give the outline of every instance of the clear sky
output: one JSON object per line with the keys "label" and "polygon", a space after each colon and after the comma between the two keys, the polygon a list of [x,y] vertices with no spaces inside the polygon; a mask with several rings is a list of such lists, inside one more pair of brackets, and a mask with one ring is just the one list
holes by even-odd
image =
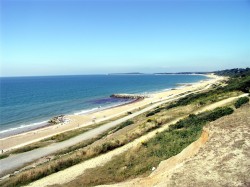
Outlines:
{"label": "clear sky", "polygon": [[147,72],[206,71],[229,68],[250,66],[250,1],[245,0],[196,0],[192,1],[184,0],[88,0],[1,0],[1,76],[40,75],[83,74],[123,72]]}

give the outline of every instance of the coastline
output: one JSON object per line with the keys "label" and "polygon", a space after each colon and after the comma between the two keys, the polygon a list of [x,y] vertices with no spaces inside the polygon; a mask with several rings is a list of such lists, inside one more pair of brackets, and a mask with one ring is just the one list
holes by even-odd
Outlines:
{"label": "coastline", "polygon": [[[102,111],[108,109],[110,109],[122,106],[133,103],[140,101],[142,99],[136,99],[132,100],[131,98],[131,101],[130,101],[116,105],[106,106],[108,107],[95,108],[87,110],[85,111],[87,112],[76,112],[73,114],[64,114],[65,116],[74,115],[86,115]],[[6,138],[17,136],[24,133],[28,133],[28,132],[37,130],[52,126],[59,125],[57,124],[52,124],[48,122],[49,120],[48,121],[38,122],[39,123],[43,123],[46,125],[36,127],[31,129],[26,129],[28,130],[18,132],[2,137],[0,137],[0,141]],[[15,129],[19,128],[22,128],[22,126],[18,127]],[[31,125],[27,125],[28,128]],[[1,131],[4,132],[5,130]],[[11,131],[12,129],[12,128],[10,129]],[[8,130],[8,129],[6,130],[7,132]],[[37,125],[32,125],[35,126]]]}
{"label": "coastline", "polygon": [[193,83],[187,83],[183,85],[170,89],[156,92],[150,94],[151,97],[140,100],[134,100],[130,102],[107,108],[100,109],[96,111],[92,111],[88,113],[85,113],[81,115],[65,115],[66,118],[69,119],[69,122],[63,125],[51,125],[39,128],[29,131],[3,138],[0,139],[0,149],[5,151],[32,143],[52,136],[60,133],[68,131],[87,126],[92,124],[97,123],[117,117],[127,113],[127,112],[144,107],[152,103],[158,102],[168,98],[173,97],[186,92],[190,92],[198,89],[203,86],[203,88],[216,83],[219,81],[223,80],[226,78],[208,74],[206,75],[202,75],[208,77],[208,79],[203,80],[199,82]]}
{"label": "coastline", "polygon": [[[47,121],[37,122],[27,125],[24,126],[22,125],[15,128],[12,128],[1,131],[2,134],[7,133],[10,131],[17,131],[20,129],[25,129],[25,130],[17,132],[10,132],[9,135],[3,135],[3,137],[0,136],[0,140],[10,137],[25,133],[27,133],[31,131],[33,131],[51,126],[57,125],[59,124],[53,124],[49,123],[49,120],[45,120]],[[97,112],[104,111],[102,110],[110,109],[122,106],[140,101],[141,99],[130,99],[129,101],[123,102],[118,104],[105,106],[106,107],[94,108],[90,109],[82,110],[81,111],[68,114],[63,114],[64,116],[75,115],[86,115],[91,114]],[[41,126],[38,125],[41,124],[45,124]],[[51,118],[50,119],[57,117],[55,116]],[[36,126],[38,127],[35,127]],[[30,127],[32,128],[29,128]]]}
{"label": "coastline", "polygon": [[[109,96],[113,94],[120,94],[137,95],[153,94],[172,89],[178,89],[180,85],[177,83],[181,83],[184,85],[194,83],[206,79],[203,75],[197,75],[198,77],[193,79],[192,76],[186,75],[182,76],[188,76],[187,79],[180,78],[176,81],[172,81],[172,77],[169,85],[168,78],[154,78],[158,76],[153,76],[150,79],[151,84],[145,84],[147,85],[144,89],[141,84],[132,84],[131,89],[129,84],[126,90],[119,92],[119,89],[117,90],[106,91],[106,93],[97,97],[92,98],[87,95],[85,100],[85,95],[81,96],[76,96],[82,98],[78,102],[73,99],[74,104],[70,104],[69,99],[67,104],[63,103],[60,95],[59,99],[62,104],[52,104],[50,107],[45,101],[45,104],[38,104],[38,106],[34,106],[27,104],[23,111],[18,112],[15,108],[12,107],[4,109],[5,112],[3,113],[0,134],[0,139],[11,136],[46,127],[49,125],[48,121],[53,118],[60,115],[81,115],[90,113],[118,106],[129,103],[131,102],[131,98],[127,100],[126,98],[110,98]],[[159,87],[154,85],[154,80],[165,80],[164,87],[162,83]],[[97,95],[99,94],[98,88],[96,91]],[[23,96],[20,100],[25,99]],[[33,101],[38,103],[39,100]],[[12,110],[14,112],[8,112]],[[33,108],[31,111],[30,107]],[[74,98],[74,93],[72,97]],[[49,97],[47,97],[49,101]]]}

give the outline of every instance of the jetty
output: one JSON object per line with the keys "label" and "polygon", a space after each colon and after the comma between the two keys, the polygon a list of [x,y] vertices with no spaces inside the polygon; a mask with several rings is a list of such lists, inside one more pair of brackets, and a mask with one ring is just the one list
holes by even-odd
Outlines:
{"label": "jetty", "polygon": [[48,123],[51,124],[55,125],[58,124],[64,124],[70,121],[68,120],[70,119],[65,118],[65,115],[58,115],[60,116],[56,116],[49,120]]}
{"label": "jetty", "polygon": [[140,99],[149,98],[149,95],[143,94],[113,94],[109,97],[116,98],[132,99]]}

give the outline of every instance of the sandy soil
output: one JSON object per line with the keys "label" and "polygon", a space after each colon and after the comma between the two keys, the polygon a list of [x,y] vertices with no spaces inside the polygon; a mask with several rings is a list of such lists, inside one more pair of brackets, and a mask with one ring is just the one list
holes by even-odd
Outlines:
{"label": "sandy soil", "polygon": [[101,185],[104,186],[125,186],[123,187],[132,186],[156,186],[160,187],[173,186],[181,187],[186,186],[200,187],[201,186],[205,187],[216,186],[250,186],[250,104],[239,109],[234,114],[222,118],[211,123],[204,131],[200,139],[190,145],[179,154],[165,161],[161,162],[157,169],[148,177],[135,179],[122,183],[111,185]]}
{"label": "sandy soil", "polygon": [[[40,180],[34,182],[28,185],[33,187],[37,186],[41,187],[56,184],[63,184],[69,182],[73,180],[84,173],[86,169],[97,167],[102,165],[106,163],[112,159],[112,157],[120,154],[134,147],[135,147],[151,138],[155,136],[156,133],[161,132],[167,129],[170,124],[174,124],[185,116],[181,116],[183,117],[178,118],[151,132],[135,140],[134,141],[114,150],[107,153],[81,163],[59,172],[46,177]],[[207,133],[203,134],[201,142],[198,141],[197,145],[200,145],[206,141]],[[219,103],[213,105],[213,108],[211,105],[210,109],[213,109],[217,107],[221,104],[225,105],[225,102],[217,102]],[[133,183],[129,183],[129,185],[125,184],[123,185],[125,186],[129,186],[134,185]],[[196,148],[192,148],[192,150],[199,150]],[[192,152],[189,156],[193,154]]]}
{"label": "sandy soil", "polygon": [[179,94],[194,91],[200,89],[209,88],[211,85],[216,84],[225,79],[224,77],[220,77],[213,75],[208,75],[211,79],[180,88],[181,89],[172,90],[156,93],[151,95],[151,97],[138,102],[132,103],[118,107],[112,108],[97,112],[89,114],[79,115],[70,115],[65,117],[71,120],[70,122],[64,125],[56,125],[43,128],[31,131],[13,136],[5,138],[0,139],[0,149],[5,151],[32,143],[51,136],[74,129],[93,124],[93,118],[96,118],[95,122],[99,122],[107,120],[124,114],[128,112],[133,110],[138,109],[147,105],[153,103],[166,100]]}

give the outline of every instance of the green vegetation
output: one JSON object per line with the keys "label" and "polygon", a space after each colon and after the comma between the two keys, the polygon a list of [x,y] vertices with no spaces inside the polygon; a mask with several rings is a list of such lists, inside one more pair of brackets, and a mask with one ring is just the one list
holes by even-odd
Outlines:
{"label": "green vegetation", "polygon": [[[167,121],[166,120],[160,121],[153,119],[146,119],[142,115],[137,118],[141,118],[145,121],[140,125],[141,129],[139,131],[135,131],[127,135],[125,139],[112,139],[103,143],[100,145],[90,147],[86,146],[107,135],[108,133],[101,135],[101,136],[86,142],[83,142],[75,146],[66,149],[61,151],[56,154],[56,158],[52,160],[48,163],[43,164],[27,171],[22,172],[13,177],[9,180],[3,181],[1,185],[6,186],[17,185],[21,185],[26,184],[38,179],[76,164],[88,159],[92,158],[100,154],[107,152],[123,145],[160,126]],[[161,115],[166,113],[166,106],[162,107],[164,108],[159,108],[155,110],[155,114]],[[132,124],[132,120],[120,125],[119,129],[121,129]],[[55,140],[60,141],[62,138],[58,136],[49,140]],[[177,109],[176,114],[180,115]],[[70,136],[63,136],[63,138],[69,137]],[[159,113],[160,110],[163,113]]]}
{"label": "green vegetation", "polygon": [[245,93],[249,93],[250,89],[250,75],[248,75],[248,76],[232,78],[228,81],[228,85],[222,88],[220,88],[221,90],[225,92],[230,91],[237,90],[241,91]]}
{"label": "green vegetation", "polygon": [[[108,135],[109,134],[113,133],[121,129],[135,123],[131,120],[129,120],[116,127],[112,127],[114,128],[110,129],[94,138],[91,139],[77,144],[73,146],[67,148],[59,151],[55,153],[56,156],[60,156],[64,154],[71,154],[73,152],[86,147]],[[103,153],[109,150],[104,151],[106,145],[102,145],[99,147],[95,147],[95,152],[102,153]],[[115,147],[118,147],[124,145],[124,143],[122,144],[116,140],[114,144],[113,140],[112,142],[108,142],[107,144],[112,145]],[[116,144],[118,145],[115,145]],[[102,148],[103,147],[103,150]]]}
{"label": "green vegetation", "polygon": [[162,109],[158,108],[157,109],[150,112],[146,114],[146,117],[152,116],[155,115],[155,114],[160,112],[161,110]]}
{"label": "green vegetation", "polygon": [[127,152],[115,157],[109,162],[103,166],[95,168],[88,170],[84,175],[73,181],[64,186],[75,186],[76,184],[80,184],[83,186],[91,186],[110,183],[123,181],[127,179],[136,177],[140,175],[145,175],[150,173],[153,167],[157,167],[160,162],[169,158],[179,153],[190,144],[199,138],[202,131],[203,126],[209,122],[217,119],[226,115],[233,113],[233,109],[228,107],[218,108],[212,111],[202,113],[198,115],[191,115],[185,119],[181,120],[174,125],[171,125],[169,129],[163,132],[159,133],[153,138],[146,142],[142,142],[141,146],[128,151]]}
{"label": "green vegetation", "polygon": [[204,105],[213,103],[230,97],[237,96],[240,94],[241,94],[241,92],[236,90],[234,91],[223,92],[222,90],[212,90],[207,92],[195,94],[191,94],[185,97],[180,99],[177,101],[170,104],[166,107],[166,109],[170,109],[179,106],[184,106],[190,104],[195,104],[199,106],[203,106]]}
{"label": "green vegetation", "polygon": [[134,121],[130,120],[127,120],[127,121],[123,123],[116,128],[115,129],[113,132],[115,132],[121,129],[123,129],[123,128],[132,124],[134,124]]}
{"label": "green vegetation", "polygon": [[[76,145],[60,151],[55,154],[56,158],[47,163],[45,163],[29,170],[20,173],[12,177],[8,180],[0,182],[0,186],[17,186],[24,185],[56,172],[64,169],[99,155],[107,152],[116,148],[124,145],[130,142],[148,132],[159,127],[163,123],[158,123],[153,120],[150,124],[140,125],[136,131],[131,132],[127,132],[125,136],[119,137],[106,141],[103,143],[92,146],[87,146],[93,143],[112,132],[116,127],[100,135],[96,138],[94,138],[86,142],[86,141]],[[125,127],[135,121],[129,121],[120,125]],[[142,115],[137,117],[145,120],[145,116]]]}
{"label": "green vegetation", "polygon": [[5,154],[0,154],[0,159],[3,159],[8,157],[9,155],[10,154],[6,154],[4,153]]}
{"label": "green vegetation", "polygon": [[[88,126],[73,130],[58,134],[42,140],[16,149],[12,150],[0,155],[0,159],[4,159],[13,154],[16,154],[26,152],[39,148],[44,147],[52,143],[55,143],[64,141],[74,137],[90,130],[98,127],[113,120],[115,120],[119,118],[119,117],[123,117],[127,115],[123,115],[112,119],[110,120],[106,120],[106,121]],[[81,148],[86,146],[90,144],[89,142],[93,142],[91,140],[90,141],[84,142],[71,147],[67,149],[62,151],[62,152],[66,153],[67,151],[65,150],[68,150],[68,152],[75,150],[78,148]],[[98,136],[97,139],[99,138],[100,139],[102,137]],[[96,138],[92,139],[95,140],[96,140]]]}
{"label": "green vegetation", "polygon": [[[201,106],[234,96],[236,96],[244,92],[249,92],[249,86],[250,76],[236,76],[229,80],[227,86],[217,88],[208,92],[196,94],[192,94],[169,105],[163,105],[146,114],[142,114],[131,121],[130,120],[101,135],[86,142],[81,143],[61,151],[57,153],[55,158],[49,162],[38,166],[35,168],[20,173],[7,180],[0,182],[0,186],[18,186],[26,184],[86,160],[107,152],[121,146],[170,121],[179,116],[189,114],[196,109]],[[168,131],[157,134],[156,137],[147,142],[142,142],[142,145],[129,152],[115,158],[109,163],[103,167],[90,170],[86,175],[82,184],[90,185],[107,183],[120,181],[129,178],[144,174],[148,174],[152,168],[157,166],[160,161],[177,154],[192,142],[196,140],[200,135],[203,126],[209,122],[217,119],[223,116],[231,114],[234,111],[230,108],[219,108],[211,112],[207,112],[197,115],[191,115],[184,120],[179,121],[176,125],[171,125]],[[120,136],[111,136],[98,144],[93,143],[109,134],[120,130],[134,123],[133,129]],[[45,141],[62,141],[84,132],[83,128],[81,132],[75,132],[50,138]],[[172,107],[173,109],[172,113],[169,112]]]}
{"label": "green vegetation", "polygon": [[98,136],[94,138],[84,141],[72,146],[66,148],[56,152],[57,153],[55,153],[52,155],[59,156],[59,157],[65,154],[70,154],[75,151],[78,150],[79,150],[88,146],[89,145],[90,145],[96,141],[97,141],[107,135],[107,131],[106,133],[101,134]]}
{"label": "green vegetation", "polygon": [[17,148],[11,151],[9,151],[0,155],[0,159],[3,159],[8,157],[13,154],[16,154],[30,151],[34,149],[35,149],[46,146],[51,143],[47,142],[35,142],[37,143],[32,143],[32,144],[21,147],[22,148]]}
{"label": "green vegetation", "polygon": [[247,69],[237,69],[227,70],[216,72],[215,73],[219,75],[228,76],[230,75],[232,77],[227,81],[227,85],[223,87],[222,86],[210,91],[202,93],[195,94],[191,94],[169,105],[166,109],[169,109],[178,106],[184,106],[193,103],[195,103],[202,106],[203,105],[222,100],[223,99],[230,97],[239,95],[241,92],[248,93],[249,93],[250,89],[250,68],[245,68]]}
{"label": "green vegetation", "polygon": [[[114,127],[114,128],[107,131],[99,135],[95,138],[93,138],[89,140],[79,143],[75,145],[62,150],[57,152],[55,155],[60,155],[69,153],[79,149],[81,149],[97,141],[111,133],[113,133],[130,125],[135,123],[131,120],[129,120],[116,127]],[[115,143],[113,142],[108,142],[104,144],[100,147],[96,147],[95,150],[97,152],[103,153],[113,149],[120,146],[124,145],[124,142],[122,145],[120,142],[116,141]],[[110,147],[112,146],[113,148]]]}
{"label": "green vegetation", "polygon": [[[161,112],[163,110],[174,108],[180,106],[185,106],[191,104],[195,104],[201,106],[225,99],[229,97],[236,96],[243,92],[249,93],[250,85],[250,69],[249,68],[245,69],[237,69],[214,72],[219,75],[229,75],[229,73],[232,78],[227,82],[228,85],[224,87],[220,87],[214,90],[211,90],[207,92],[195,94],[191,94],[177,101],[172,103],[165,107],[158,108],[146,114],[146,117],[149,117]],[[66,140],[83,133],[89,130],[97,127],[104,124],[102,123],[97,124],[75,130],[70,131],[56,135],[41,141],[34,144],[30,144],[26,149],[26,147],[11,151],[1,155],[0,159],[5,158],[12,154],[19,153],[32,150],[38,148],[43,147],[49,144]],[[130,112],[126,114],[127,116],[133,112]],[[104,122],[109,123],[110,120]]]}
{"label": "green vegetation", "polygon": [[[29,145],[24,146],[20,148],[14,149],[5,153],[1,155],[0,159],[6,158],[7,157],[13,154],[16,154],[26,152],[39,148],[44,147],[52,143],[54,143],[64,141],[80,134],[86,132],[91,129],[95,127],[94,124],[93,126],[85,127],[79,129],[66,132],[56,135],[53,136],[37,142],[29,144]],[[101,123],[97,125],[95,126],[99,126],[103,124]]]}
{"label": "green vegetation", "polygon": [[242,77],[249,76],[250,74],[250,68],[242,69],[244,68],[234,68],[236,69],[232,69],[219,71],[214,72],[215,74],[223,76],[236,77]]}
{"label": "green vegetation", "polygon": [[[20,173],[13,177],[7,182],[2,184],[10,184],[10,183],[15,185],[20,184],[26,184],[33,181],[58,171],[64,169],[81,162],[107,152],[116,148],[122,146],[131,141],[152,130],[157,128],[167,121],[162,122],[162,121],[157,122],[156,120],[151,118],[146,120],[143,116],[138,116],[138,118],[142,118],[145,122],[139,125],[140,129],[132,132],[128,132],[125,136],[126,138],[119,139],[119,137],[114,139],[109,140],[99,145],[88,147],[89,145],[105,136],[111,132],[114,131],[116,127],[112,130],[105,133],[96,138],[90,140],[86,142],[81,143],[56,153],[56,158],[52,160],[48,163],[38,166],[36,168]],[[119,129],[123,128],[134,123],[134,121],[127,121],[120,125]],[[159,113],[159,115],[167,114],[166,113],[167,110],[163,111],[161,108],[162,113]],[[185,139],[186,143],[188,143],[184,145],[188,145],[191,140],[193,141],[192,137],[190,141]],[[179,114],[178,109],[174,115],[176,118]],[[186,111],[185,106],[182,110]],[[144,146],[148,144],[149,143],[144,143]],[[25,178],[25,181],[22,179]]]}
{"label": "green vegetation", "polygon": [[[249,93],[250,89],[250,69],[248,68],[243,71],[244,70],[239,70],[239,72],[234,74],[232,71],[232,77],[227,81],[227,85],[223,87],[221,86],[213,90],[211,90],[207,92],[195,94],[191,94],[181,99],[176,102],[172,103],[165,108],[168,109],[179,106],[183,106],[194,103],[201,106],[207,104],[208,104],[222,100],[227,98],[230,97],[236,96],[243,92],[245,93]],[[219,74],[223,74],[222,71],[221,73],[217,73]]]}
{"label": "green vegetation", "polygon": [[239,108],[244,104],[249,102],[249,98],[247,97],[242,97],[240,98],[236,101],[234,106],[236,107],[234,108]]}

